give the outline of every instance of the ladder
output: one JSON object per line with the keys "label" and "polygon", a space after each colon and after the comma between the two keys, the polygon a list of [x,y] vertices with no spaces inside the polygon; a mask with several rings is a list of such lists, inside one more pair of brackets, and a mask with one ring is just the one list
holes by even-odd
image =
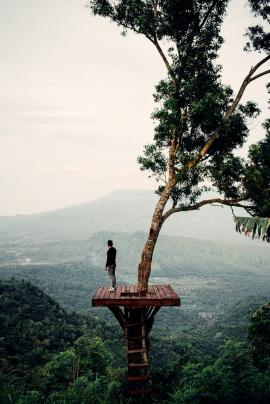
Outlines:
{"label": "ladder", "polygon": [[128,366],[128,393],[132,396],[142,396],[152,394],[151,383],[151,379],[148,372],[148,349],[149,345],[148,338],[148,334],[146,326],[145,310],[143,308],[129,307],[125,308],[125,316],[126,320],[124,325],[124,329],[126,349],[126,354]]}

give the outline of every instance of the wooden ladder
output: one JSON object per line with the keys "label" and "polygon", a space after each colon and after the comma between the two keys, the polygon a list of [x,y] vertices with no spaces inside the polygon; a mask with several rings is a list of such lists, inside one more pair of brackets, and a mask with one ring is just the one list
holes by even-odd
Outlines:
{"label": "wooden ladder", "polygon": [[138,396],[148,395],[152,393],[151,384],[151,379],[148,372],[148,334],[146,326],[145,311],[143,308],[129,307],[131,308],[125,308],[125,317],[126,319],[124,329],[126,348],[126,354],[128,366],[128,389],[129,395]]}
{"label": "wooden ladder", "polygon": [[148,370],[149,335],[153,325],[155,316],[161,306],[124,306],[124,311],[118,306],[107,306],[115,316],[124,332],[126,353],[128,368],[128,392],[130,396],[148,396],[152,393],[151,380]]}

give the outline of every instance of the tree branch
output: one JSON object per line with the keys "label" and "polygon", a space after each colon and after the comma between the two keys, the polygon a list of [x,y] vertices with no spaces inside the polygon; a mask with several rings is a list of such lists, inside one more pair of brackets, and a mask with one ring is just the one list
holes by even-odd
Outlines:
{"label": "tree branch", "polygon": [[169,181],[175,180],[175,160],[176,154],[178,147],[178,143],[176,134],[176,130],[174,130],[174,135],[170,146],[169,153],[169,159],[168,163],[169,171]]}
{"label": "tree branch", "polygon": [[155,46],[163,60],[167,68],[170,75],[172,75],[172,71],[171,66],[167,58],[159,44],[156,38],[153,41],[151,38],[151,41]]}
{"label": "tree branch", "polygon": [[179,212],[195,210],[198,210],[203,206],[210,204],[217,203],[228,206],[240,207],[246,209],[251,209],[252,207],[253,206],[244,205],[240,203],[244,199],[237,199],[231,200],[218,198],[214,198],[212,199],[204,200],[193,205],[183,206],[177,207],[173,207],[165,212],[162,217],[162,225],[165,221],[165,220],[173,214]]}
{"label": "tree branch", "polygon": [[154,16],[155,19],[157,15],[157,1],[156,0],[152,0],[152,8]]}
{"label": "tree branch", "polygon": [[[259,62],[253,67],[251,68],[249,73],[248,74],[245,78],[231,106],[228,110],[225,115],[225,119],[226,118],[232,115],[238,105],[247,86],[252,80],[252,77],[253,75],[260,66],[270,59],[270,55],[269,55],[263,59]],[[257,77],[255,76],[253,79],[254,79]]]}
{"label": "tree branch", "polygon": [[[254,66],[250,70],[250,71],[243,81],[237,94],[232,104],[225,114],[224,117],[225,119],[230,117],[234,112],[240,101],[243,95],[245,90],[249,83],[269,71],[267,71],[257,75],[257,76],[252,77],[253,75],[259,67],[270,59],[270,55],[268,55]],[[195,158],[188,163],[186,168],[190,169],[197,165],[202,158],[207,152],[214,142],[219,135],[219,129],[217,129],[210,137],[203,147],[201,149]]]}
{"label": "tree branch", "polygon": [[252,70],[252,74],[254,74],[255,71],[263,64],[270,59],[270,55],[267,56],[257,63],[251,70]]}
{"label": "tree branch", "polygon": [[[190,48],[192,44],[194,37],[199,34],[201,30],[204,26],[208,19],[208,18],[216,5],[217,1],[218,0],[213,0],[212,3],[206,13],[201,23],[199,24],[198,25],[196,29],[194,28],[193,32],[190,34],[187,40],[188,46]],[[178,53],[180,56],[180,52],[177,43]]]}
{"label": "tree branch", "polygon": [[202,22],[199,26],[198,29],[199,27],[199,31],[202,29],[206,22],[209,16],[213,10],[217,2],[217,0],[213,0],[213,1],[206,14]]}
{"label": "tree branch", "polygon": [[[152,38],[148,35],[144,34],[147,39],[155,46],[163,60],[165,64],[170,75],[172,76],[172,70],[169,62],[167,58],[159,44],[156,37],[154,39]],[[124,28],[133,30],[135,32],[138,34],[143,34],[134,28],[122,22],[121,23],[121,24]]]}
{"label": "tree branch", "polygon": [[[171,66],[165,54],[159,44],[158,41],[156,33],[156,28],[155,26],[154,38],[155,39],[153,39],[149,37],[147,38],[154,44],[160,55],[165,64],[168,71],[171,76],[172,76],[172,71]],[[157,2],[156,0],[152,0],[152,8],[154,19],[155,20],[156,20],[157,14]]]}
{"label": "tree branch", "polygon": [[249,80],[249,83],[253,81],[254,80],[255,80],[260,77],[262,76],[270,73],[270,69],[268,70],[267,70],[253,77]]}

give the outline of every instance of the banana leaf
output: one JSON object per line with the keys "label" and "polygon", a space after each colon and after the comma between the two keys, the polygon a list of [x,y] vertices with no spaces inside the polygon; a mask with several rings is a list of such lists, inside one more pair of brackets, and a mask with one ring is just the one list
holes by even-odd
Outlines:
{"label": "banana leaf", "polygon": [[236,224],[236,231],[247,236],[254,238],[260,239],[264,241],[270,242],[270,218],[250,217],[240,217],[234,216],[234,220]]}

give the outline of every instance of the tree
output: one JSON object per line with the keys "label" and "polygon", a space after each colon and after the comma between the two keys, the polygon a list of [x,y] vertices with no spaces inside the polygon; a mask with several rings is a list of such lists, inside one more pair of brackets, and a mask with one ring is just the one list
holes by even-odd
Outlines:
{"label": "tree", "polygon": [[171,403],[195,404],[212,403],[265,403],[269,402],[270,392],[269,384],[270,376],[269,372],[262,373],[253,366],[249,352],[249,346],[245,343],[228,340],[225,344],[219,357],[212,363],[207,365],[199,362],[194,363],[190,362],[183,367],[181,378],[179,381],[179,386],[173,394],[168,402]]}
{"label": "tree", "polygon": [[250,325],[249,330],[249,339],[251,343],[252,347],[252,352],[254,364],[262,371],[269,370],[270,368],[270,303],[267,303],[262,306],[258,308],[252,316]]}
{"label": "tree", "polygon": [[270,121],[269,119],[262,125],[266,130],[266,135],[264,139],[255,144],[250,146],[248,156],[248,160],[246,164],[244,183],[246,191],[246,199],[249,199],[252,203],[249,212],[252,215],[248,217],[240,217],[234,216],[237,231],[246,235],[258,238],[265,241],[270,242],[270,169]]}
{"label": "tree", "polygon": [[[244,207],[249,213],[257,202],[250,197],[250,185],[248,193],[246,188],[247,162],[233,154],[235,149],[241,147],[247,139],[249,132],[247,125],[247,118],[256,117],[259,112],[257,105],[251,101],[243,105],[239,103],[248,85],[268,73],[263,67],[270,58],[268,46],[270,36],[260,24],[248,28],[246,50],[268,54],[260,58],[257,64],[251,68],[241,84],[238,92],[234,94],[231,87],[223,85],[221,79],[221,66],[215,62],[223,40],[220,34],[221,27],[229,0],[90,0],[89,6],[93,14],[107,18],[117,24],[125,34],[130,30],[147,38],[155,47],[167,69],[168,76],[157,84],[154,97],[157,107],[152,116],[156,124],[153,143],[145,146],[143,155],[138,158],[141,169],[149,172],[157,180],[159,198],[153,214],[150,230],[142,254],[138,270],[138,290],[144,293],[147,289],[154,249],[163,223],[173,214],[179,212],[196,210],[208,204],[216,203],[231,206]],[[269,22],[269,0],[249,0],[252,14]],[[200,199],[211,186],[223,196],[219,198]],[[162,39],[169,43],[168,51],[162,50]]]}
{"label": "tree", "polygon": [[266,135],[264,139],[249,148],[249,160],[246,168],[245,185],[248,197],[252,202],[253,207],[252,209],[254,213],[260,217],[265,217],[269,216],[270,210],[270,169],[269,171],[270,163],[270,119],[268,119],[263,126],[266,130]]}

